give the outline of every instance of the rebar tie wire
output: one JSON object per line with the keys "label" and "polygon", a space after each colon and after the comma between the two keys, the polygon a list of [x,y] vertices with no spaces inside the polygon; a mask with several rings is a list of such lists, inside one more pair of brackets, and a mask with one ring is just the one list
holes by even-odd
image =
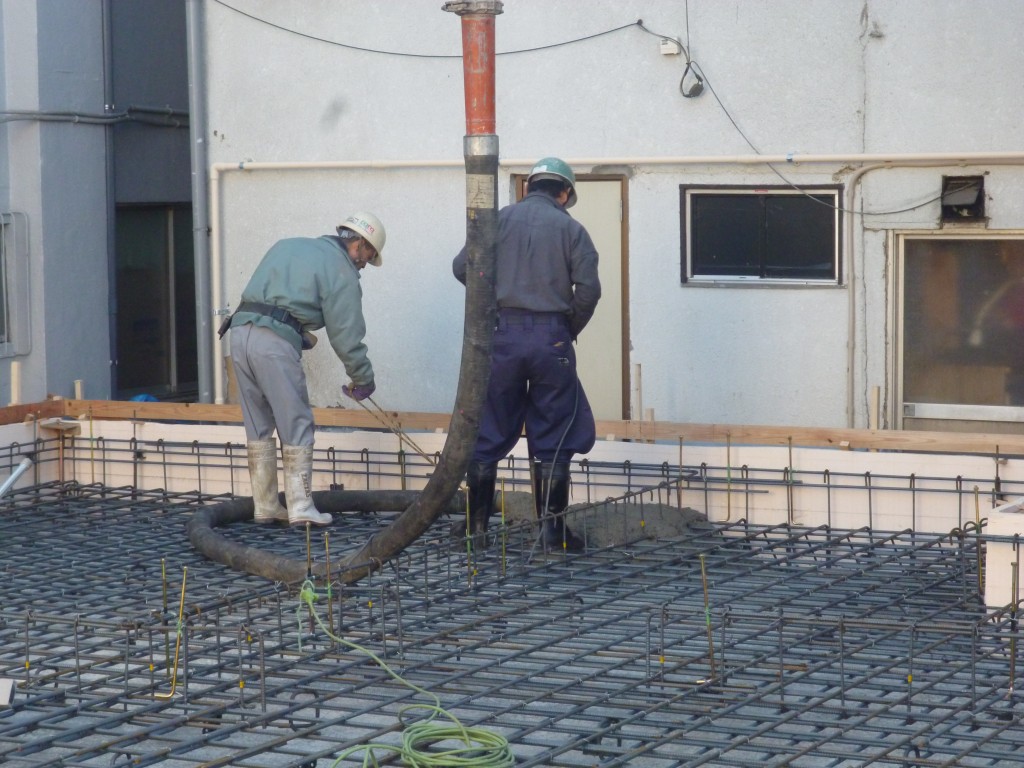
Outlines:
{"label": "rebar tie wire", "polygon": [[[413,768],[508,768],[515,765],[515,759],[505,737],[482,728],[465,726],[452,714],[443,708],[439,696],[404,679],[369,649],[333,634],[314,607],[314,603],[319,596],[313,582],[307,578],[303,583],[299,593],[300,602],[296,609],[296,617],[299,627],[299,649],[301,653],[301,613],[304,604],[321,630],[333,641],[366,655],[395,680],[414,691],[433,700],[434,704],[418,703],[402,706],[397,713],[401,723],[405,713],[414,709],[426,710],[429,714],[426,718],[409,726],[404,730],[401,745],[372,743],[351,747],[341,752],[330,768],[336,768],[346,757],[360,752],[364,753],[363,768],[380,766],[374,750],[381,750],[400,754],[404,764]],[[460,741],[464,745],[433,751],[423,751],[431,746],[446,741]],[[450,722],[434,722],[439,715],[447,718]]]}
{"label": "rebar tie wire", "polygon": [[434,458],[427,454],[401,427],[398,421],[393,419],[372,399],[369,395],[366,399],[374,406],[376,412],[367,407],[361,400],[356,400],[356,402],[386,428],[398,436],[400,440],[407,442],[414,450],[417,454],[432,466],[436,466],[436,462]]}

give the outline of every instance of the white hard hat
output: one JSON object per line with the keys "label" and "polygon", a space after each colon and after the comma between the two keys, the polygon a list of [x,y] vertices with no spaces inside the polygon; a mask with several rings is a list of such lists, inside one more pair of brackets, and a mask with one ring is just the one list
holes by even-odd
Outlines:
{"label": "white hard hat", "polygon": [[343,228],[350,229],[366,239],[372,245],[376,252],[375,256],[368,263],[379,267],[382,262],[381,254],[386,240],[386,231],[380,219],[372,213],[361,211],[349,215],[342,224],[338,226],[339,230]]}

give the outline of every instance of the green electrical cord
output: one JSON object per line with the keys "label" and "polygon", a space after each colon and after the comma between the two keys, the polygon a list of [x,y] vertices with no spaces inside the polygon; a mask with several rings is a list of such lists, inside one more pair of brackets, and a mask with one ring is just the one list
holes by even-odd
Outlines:
{"label": "green electrical cord", "polygon": [[[413,709],[426,710],[429,714],[426,719],[411,725],[404,730],[401,746],[378,743],[358,745],[341,752],[330,768],[336,768],[345,757],[364,752],[363,768],[380,767],[375,752],[379,750],[399,754],[404,764],[413,768],[507,768],[516,764],[507,740],[503,736],[481,728],[467,728],[453,715],[443,708],[438,696],[404,679],[369,649],[334,635],[322,620],[313,603],[319,598],[313,584],[308,578],[301,586],[296,616],[300,627],[300,651],[301,647],[301,612],[304,603],[316,623],[332,640],[368,656],[394,679],[414,691],[432,699],[434,704],[414,704],[403,706],[398,713],[399,720],[403,721],[403,714]],[[445,741],[461,741],[463,745],[427,752],[431,746]],[[450,722],[435,722],[438,715],[447,718]]]}

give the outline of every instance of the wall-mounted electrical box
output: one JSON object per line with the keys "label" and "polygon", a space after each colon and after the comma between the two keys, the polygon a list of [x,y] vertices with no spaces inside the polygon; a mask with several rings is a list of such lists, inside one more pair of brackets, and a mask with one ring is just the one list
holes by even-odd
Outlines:
{"label": "wall-mounted electrical box", "polygon": [[664,55],[677,55],[681,52],[682,48],[680,44],[674,40],[669,38],[662,38],[660,42],[660,52]]}

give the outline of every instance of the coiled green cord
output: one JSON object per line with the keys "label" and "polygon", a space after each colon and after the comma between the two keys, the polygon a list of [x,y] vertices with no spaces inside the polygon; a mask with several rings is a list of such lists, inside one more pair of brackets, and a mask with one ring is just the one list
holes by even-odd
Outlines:
{"label": "coiled green cord", "polygon": [[[379,743],[358,745],[341,752],[331,767],[335,768],[347,757],[363,751],[363,768],[380,766],[374,751],[383,751],[400,754],[404,764],[413,768],[507,768],[516,764],[509,745],[503,736],[481,728],[463,726],[457,718],[442,707],[438,696],[404,679],[390,668],[383,660],[367,648],[334,635],[324,623],[313,604],[319,597],[312,582],[307,579],[301,586],[296,616],[300,627],[300,651],[301,647],[301,613],[304,604],[318,626],[334,641],[368,656],[395,680],[414,691],[432,699],[433,704],[412,704],[404,706],[398,712],[399,721],[404,721],[404,714],[411,710],[424,710],[429,713],[426,719],[408,726],[404,731],[401,746]],[[440,750],[428,751],[430,747],[444,741],[462,741],[461,745]],[[436,722],[438,716],[446,717],[449,722]]]}

